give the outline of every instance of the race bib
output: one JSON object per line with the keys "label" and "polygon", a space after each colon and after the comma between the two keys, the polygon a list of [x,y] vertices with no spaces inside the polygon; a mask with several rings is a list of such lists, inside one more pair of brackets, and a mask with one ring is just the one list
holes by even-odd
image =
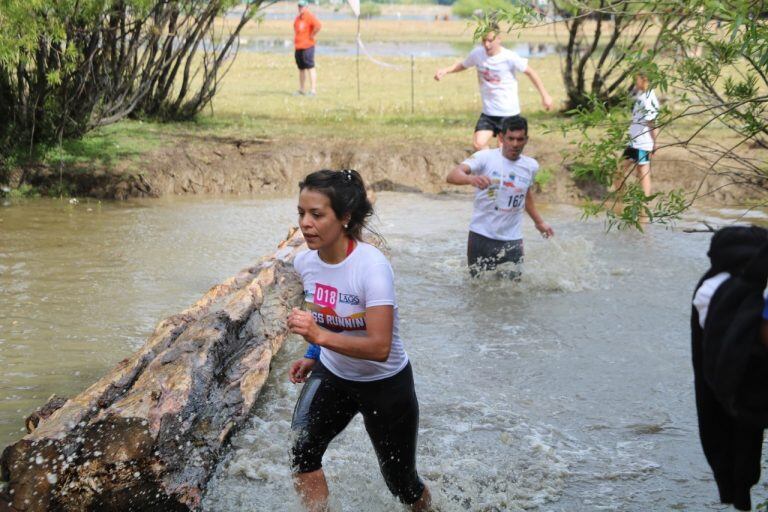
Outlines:
{"label": "race bib", "polygon": [[337,303],[339,294],[337,289],[327,285],[316,283],[314,298],[314,303],[320,306],[335,308]]}
{"label": "race bib", "polygon": [[513,211],[518,210],[524,207],[525,199],[525,192],[513,186],[508,186],[514,184],[502,181],[499,185],[495,192],[495,201],[496,209],[500,211]]}

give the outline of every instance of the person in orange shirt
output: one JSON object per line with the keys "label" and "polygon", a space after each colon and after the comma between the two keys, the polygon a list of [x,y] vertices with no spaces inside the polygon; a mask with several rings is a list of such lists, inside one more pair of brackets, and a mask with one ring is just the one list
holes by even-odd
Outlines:
{"label": "person in orange shirt", "polygon": [[[298,7],[299,14],[294,21],[294,29],[295,35],[294,40],[296,64],[299,70],[299,79],[300,87],[298,91],[300,95],[308,94],[312,96],[316,95],[316,85],[317,79],[314,59],[315,47],[316,42],[315,37],[322,27],[320,21],[308,10],[309,0],[298,0]],[[309,90],[305,89],[309,78]]]}

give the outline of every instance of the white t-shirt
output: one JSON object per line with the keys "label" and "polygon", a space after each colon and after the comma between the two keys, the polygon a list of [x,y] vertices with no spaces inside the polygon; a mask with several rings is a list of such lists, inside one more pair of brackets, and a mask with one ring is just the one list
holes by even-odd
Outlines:
{"label": "white t-shirt", "polygon": [[345,260],[337,264],[329,264],[321,261],[317,250],[306,251],[296,255],[293,266],[301,276],[305,295],[305,305],[321,327],[350,336],[365,336],[365,311],[368,307],[390,305],[394,306],[394,317],[391,350],[387,361],[379,362],[346,356],[326,348],[321,348],[320,360],[335,376],[354,381],[371,381],[380,380],[394,375],[404,368],[409,361],[399,335],[399,318],[395,295],[393,271],[385,256],[374,246],[361,242]]}
{"label": "white t-shirt", "polygon": [[693,303],[699,314],[699,323],[701,328],[704,328],[709,306],[712,298],[721,284],[731,277],[730,273],[726,272],[721,272],[710,278],[703,281],[701,285],[697,290],[694,296]]}
{"label": "white t-shirt", "polygon": [[480,150],[463,162],[470,168],[472,174],[489,176],[492,185],[483,190],[478,189],[475,196],[473,213],[469,230],[492,239],[505,241],[522,239],[522,218],[525,206],[525,199],[528,188],[532,185],[539,166],[535,159],[522,155],[515,161],[504,158],[501,148]]}
{"label": "white t-shirt", "polygon": [[[704,328],[705,323],[711,301],[712,298],[721,285],[731,277],[731,274],[727,272],[721,272],[708,279],[704,280],[696,292],[693,299],[693,306],[697,309],[699,316],[699,323],[701,328]],[[763,292],[764,297],[768,298],[768,287]]]}
{"label": "white t-shirt", "polygon": [[472,50],[462,64],[466,68],[476,66],[478,79],[483,105],[483,113],[490,116],[500,116],[505,117],[520,114],[520,108],[518,94],[518,82],[516,78],[516,73],[526,71],[528,64],[528,60],[521,57],[513,51],[504,48],[497,54],[493,56],[488,56],[484,48],[480,46]]}
{"label": "white t-shirt", "polygon": [[658,115],[659,108],[659,103],[655,93],[651,90],[646,91],[640,91],[636,94],[632,112],[632,121],[629,128],[630,146],[637,149],[647,151],[652,151],[654,143],[648,123],[655,120]]}

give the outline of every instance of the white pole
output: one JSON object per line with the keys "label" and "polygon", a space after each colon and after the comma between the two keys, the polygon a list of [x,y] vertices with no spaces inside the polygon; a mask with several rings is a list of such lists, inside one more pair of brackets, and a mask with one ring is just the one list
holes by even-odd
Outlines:
{"label": "white pole", "polygon": [[359,64],[360,58],[360,18],[358,15],[357,20],[357,38],[356,42],[357,50],[356,64],[357,76],[357,96],[358,102],[361,98],[360,77],[360,68]]}
{"label": "white pole", "polygon": [[411,113],[414,114],[415,112],[415,99],[414,101],[415,96],[414,75],[415,63],[415,59],[413,54],[411,54]]}

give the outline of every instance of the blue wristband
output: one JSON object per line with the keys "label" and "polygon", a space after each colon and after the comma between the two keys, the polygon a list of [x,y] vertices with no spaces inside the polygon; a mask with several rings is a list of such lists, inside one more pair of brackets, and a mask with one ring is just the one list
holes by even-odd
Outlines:
{"label": "blue wristband", "polygon": [[309,359],[318,360],[320,356],[320,352],[321,350],[319,346],[310,343],[304,356],[304,357]]}
{"label": "blue wristband", "polygon": [[764,306],[763,314],[763,318],[764,320],[768,320],[768,299],[766,299],[765,308]]}

